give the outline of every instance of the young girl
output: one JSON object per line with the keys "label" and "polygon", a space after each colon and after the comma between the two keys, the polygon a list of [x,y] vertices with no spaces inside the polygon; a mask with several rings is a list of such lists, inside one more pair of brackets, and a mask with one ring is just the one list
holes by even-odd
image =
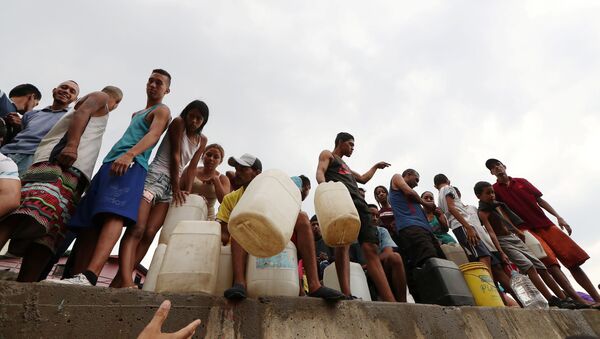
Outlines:
{"label": "young girl", "polygon": [[145,183],[143,197],[139,207],[137,224],[133,227],[128,228],[121,242],[119,253],[123,263],[113,281],[110,287],[133,287],[132,274],[134,266],[142,260],[165,219],[171,200],[176,206],[184,203],[187,192],[180,190],[180,179],[183,167],[189,162],[191,166],[196,167],[207,142],[207,137],[201,133],[209,118],[209,109],[204,102],[195,99],[185,107],[180,116],[175,118],[170,125],[164,138],[159,147],[156,155],[149,168]]}
{"label": "young girl", "polygon": [[[457,243],[449,233],[448,235],[449,228],[447,220],[443,213],[437,206],[434,210],[429,210],[425,209],[426,216],[433,230],[433,232],[437,239],[443,244]],[[434,203],[434,197],[433,193],[429,191],[426,191],[421,194],[422,199],[428,202]]]}
{"label": "young girl", "polygon": [[203,167],[197,167],[191,162],[184,172],[182,183],[182,189],[201,196],[206,199],[208,212],[208,220],[215,220],[216,215],[215,206],[216,201],[222,202],[224,196],[230,192],[230,182],[227,176],[215,170],[222,162],[224,158],[224,149],[218,144],[211,144],[206,147],[203,156]]}
{"label": "young girl", "polygon": [[374,190],[374,197],[380,207],[379,212],[379,218],[381,223],[388,231],[395,242],[398,240],[398,235],[397,231],[395,227],[395,219],[388,198],[389,193],[387,188],[383,186],[377,186]]}

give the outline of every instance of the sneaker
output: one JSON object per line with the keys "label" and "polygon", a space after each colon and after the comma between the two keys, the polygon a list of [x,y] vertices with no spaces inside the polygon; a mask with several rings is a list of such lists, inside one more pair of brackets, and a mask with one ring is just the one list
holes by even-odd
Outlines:
{"label": "sneaker", "polygon": [[555,296],[552,296],[548,303],[549,307],[557,307],[563,309],[576,309],[577,307],[575,304],[566,300],[562,300]]}
{"label": "sneaker", "polygon": [[246,297],[246,290],[244,286],[240,284],[234,284],[232,287],[224,291],[224,297],[231,300],[238,300],[245,299]]}
{"label": "sneaker", "polygon": [[59,284],[77,285],[86,286],[93,286],[89,281],[85,275],[80,273],[80,274],[75,275],[73,278],[60,280],[44,280],[44,282],[49,282]]}

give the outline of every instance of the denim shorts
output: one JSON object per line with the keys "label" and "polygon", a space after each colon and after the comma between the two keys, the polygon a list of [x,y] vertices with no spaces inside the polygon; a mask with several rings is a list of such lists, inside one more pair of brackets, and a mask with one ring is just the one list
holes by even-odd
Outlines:
{"label": "denim shorts", "polygon": [[152,204],[166,202],[170,203],[172,199],[172,190],[171,185],[170,176],[165,174],[149,171],[146,177],[144,185],[143,199]]}

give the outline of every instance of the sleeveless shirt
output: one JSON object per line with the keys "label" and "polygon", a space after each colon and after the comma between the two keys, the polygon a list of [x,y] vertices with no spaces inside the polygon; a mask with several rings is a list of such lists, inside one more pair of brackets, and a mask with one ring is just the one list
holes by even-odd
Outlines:
{"label": "sleeveless shirt", "polygon": [[362,195],[361,197],[356,180],[350,169],[344,161],[339,157],[333,154],[333,159],[331,160],[329,165],[325,173],[325,177],[326,181],[330,181],[339,182],[343,183],[347,188],[353,200],[355,198],[362,199]]}
{"label": "sleeveless shirt", "polygon": [[395,219],[396,229],[400,230],[407,227],[414,226],[418,226],[431,231],[431,227],[423,210],[419,204],[408,200],[405,195],[401,190],[396,190],[390,187],[389,193],[390,204],[392,208]]}

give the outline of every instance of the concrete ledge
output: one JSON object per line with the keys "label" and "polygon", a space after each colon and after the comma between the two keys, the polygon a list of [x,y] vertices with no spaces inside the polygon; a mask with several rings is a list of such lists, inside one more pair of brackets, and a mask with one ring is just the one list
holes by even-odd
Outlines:
{"label": "concrete ledge", "polygon": [[0,280],[0,338],[134,338],[148,322],[161,301],[168,298],[174,306],[162,330],[170,332],[177,330],[196,318],[201,318],[202,324],[195,336],[202,338],[394,338],[564,338],[571,335],[600,335],[600,312],[595,310],[576,311],[564,310],[530,310],[499,308],[467,307],[456,308],[430,305],[396,304],[373,302],[347,301],[331,304],[312,298],[291,298],[285,297],[249,299],[237,304],[228,303],[224,298],[205,295],[159,294],[137,290],[116,290],[104,288],[67,286],[42,283],[24,284]]}

